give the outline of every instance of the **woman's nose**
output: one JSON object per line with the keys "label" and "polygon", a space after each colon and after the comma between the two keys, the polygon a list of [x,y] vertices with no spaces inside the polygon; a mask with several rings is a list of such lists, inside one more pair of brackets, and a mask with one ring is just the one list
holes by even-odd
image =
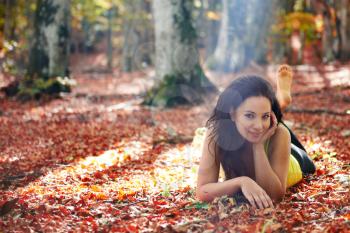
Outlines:
{"label": "woman's nose", "polygon": [[262,131],[264,127],[263,126],[263,122],[260,120],[256,120],[258,121],[255,121],[254,125],[254,129],[258,131]]}

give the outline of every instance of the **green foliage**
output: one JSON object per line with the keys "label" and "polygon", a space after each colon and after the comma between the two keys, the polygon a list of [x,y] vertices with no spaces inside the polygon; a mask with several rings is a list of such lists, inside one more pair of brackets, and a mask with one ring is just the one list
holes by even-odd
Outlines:
{"label": "green foliage", "polygon": [[27,76],[20,82],[17,95],[19,99],[24,100],[30,100],[35,99],[37,100],[46,95],[55,96],[62,92],[70,92],[71,88],[74,84],[74,81],[70,80],[67,78],[62,78],[60,77],[48,79],[38,78],[31,78]]}
{"label": "green foliage", "polygon": [[[124,17],[125,11],[125,6],[128,2],[125,0],[72,0],[71,8],[72,16],[72,28],[79,30],[84,30],[84,24],[88,24],[91,30],[103,30],[107,29],[108,24],[107,19],[107,14],[110,9],[116,9],[119,11],[114,12],[115,16],[119,16]],[[128,14],[131,15],[129,11]]]}
{"label": "green foliage", "polygon": [[172,107],[177,105],[192,104],[199,104],[202,100],[202,95],[205,95],[211,92],[215,92],[218,90],[210,82],[206,77],[200,65],[198,63],[190,74],[184,74],[179,72],[175,72],[172,74],[165,75],[162,81],[158,85],[147,92],[143,102],[143,104],[148,105],[160,106],[165,107]]}
{"label": "green foliage", "polygon": [[27,61],[30,37],[32,33],[32,27],[31,17],[34,12],[36,4],[34,0],[17,0],[15,1],[8,1],[7,0],[8,4],[0,4],[0,42],[2,43],[0,47],[0,52],[1,68],[3,72],[9,73],[13,75],[17,75],[23,73],[23,69],[24,65]]}
{"label": "green foliage", "polygon": [[296,0],[293,9],[294,7],[294,11],[300,11],[300,12],[304,10],[304,0]]}
{"label": "green foliage", "polygon": [[192,208],[199,209],[209,209],[209,205],[208,203],[196,201],[197,202],[194,202],[191,204],[185,207],[185,209],[194,209]]}
{"label": "green foliage", "polygon": [[305,41],[306,43],[310,43],[316,40],[317,38],[317,32],[316,28],[315,17],[313,14],[304,12],[293,12],[285,15],[281,17],[281,20],[276,24],[272,26],[272,33],[276,35],[281,35],[285,38],[287,38],[291,36],[294,31],[303,32],[305,36]]}
{"label": "green foliage", "polygon": [[178,86],[183,85],[188,85],[188,81],[184,77],[184,76],[178,73],[173,74],[169,74],[165,76],[161,82],[157,87],[153,88],[147,92],[143,104],[150,105],[154,105],[166,107],[172,107],[181,104],[185,104],[189,102],[183,97]]}

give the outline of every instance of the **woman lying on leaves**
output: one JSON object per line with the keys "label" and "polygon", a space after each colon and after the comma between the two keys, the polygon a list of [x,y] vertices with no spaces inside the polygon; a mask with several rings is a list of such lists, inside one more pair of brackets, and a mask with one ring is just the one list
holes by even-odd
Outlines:
{"label": "woman lying on leaves", "polygon": [[[315,166],[306,153],[304,148],[287,126],[283,123],[281,109],[285,109],[291,102],[290,89],[293,75],[291,67],[283,65],[278,68],[277,77],[277,90],[275,94],[270,84],[261,77],[253,76],[240,77],[232,82],[220,95],[216,106],[206,125],[207,130],[203,146],[198,175],[196,195],[199,200],[210,202],[216,197],[240,195],[255,208],[264,208],[273,207],[273,201],[280,201],[283,197],[287,188],[299,182],[307,174],[315,173]],[[218,183],[220,164],[225,172],[225,181]]]}

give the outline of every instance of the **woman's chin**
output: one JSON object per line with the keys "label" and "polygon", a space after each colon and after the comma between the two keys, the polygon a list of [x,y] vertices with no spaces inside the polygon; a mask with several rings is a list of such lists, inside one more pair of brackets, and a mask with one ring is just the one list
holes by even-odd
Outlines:
{"label": "woman's chin", "polygon": [[253,143],[258,143],[260,141],[260,137],[249,136],[245,138],[248,142]]}
{"label": "woman's chin", "polygon": [[258,143],[259,141],[259,139],[247,139],[248,142],[253,143]]}

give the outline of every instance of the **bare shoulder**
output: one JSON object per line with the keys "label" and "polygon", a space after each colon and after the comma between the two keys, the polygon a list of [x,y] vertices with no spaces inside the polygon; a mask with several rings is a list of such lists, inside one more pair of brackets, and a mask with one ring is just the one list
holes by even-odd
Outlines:
{"label": "bare shoulder", "polygon": [[290,134],[288,129],[282,124],[278,124],[276,131],[274,135],[275,140],[279,141],[282,140],[290,140]]}
{"label": "bare shoulder", "polygon": [[[276,151],[280,151],[286,149],[287,147],[289,151],[291,141],[291,137],[289,131],[283,124],[279,124],[276,129],[275,134],[271,137],[271,141],[270,145],[271,145],[269,148],[270,152]],[[272,154],[274,154],[273,152]]]}
{"label": "bare shoulder", "polygon": [[211,130],[207,130],[206,132],[204,141],[202,149],[202,153],[199,166],[198,175],[198,181],[197,181],[199,186],[208,183],[213,182],[217,182],[218,178],[219,170],[220,166],[217,162],[216,160],[214,144],[212,140],[213,140],[211,136]]}
{"label": "bare shoulder", "polygon": [[212,133],[212,129],[207,129],[205,133],[203,146],[202,149],[202,157],[203,159],[203,156],[205,161],[209,161],[211,163],[214,159],[215,161],[215,145]]}

